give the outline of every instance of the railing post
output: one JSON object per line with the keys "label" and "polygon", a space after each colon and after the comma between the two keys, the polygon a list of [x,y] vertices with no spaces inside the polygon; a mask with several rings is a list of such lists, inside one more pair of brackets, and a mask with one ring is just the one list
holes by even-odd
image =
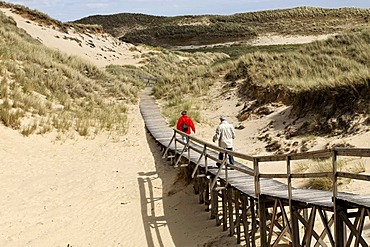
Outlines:
{"label": "railing post", "polygon": [[333,178],[333,195],[334,215],[334,222],[335,242],[337,247],[340,247],[345,246],[344,231],[345,231],[344,222],[340,215],[340,213],[343,209],[338,205],[337,197],[338,193],[337,182],[337,152],[334,147],[332,154],[332,158]]}
{"label": "railing post", "polygon": [[209,174],[208,173],[208,161],[207,157],[208,159],[207,152],[207,147],[205,143],[204,145],[204,154],[205,168],[205,175]]}
{"label": "railing post", "polygon": [[221,171],[223,166],[225,166],[227,168],[225,164],[227,159],[225,158],[227,157],[225,157],[220,166],[211,185],[211,190],[213,190],[217,182],[217,180]]}
{"label": "railing post", "polygon": [[255,194],[258,199],[258,209],[259,223],[260,229],[259,227],[260,233],[260,246],[263,247],[267,247],[267,239],[266,210],[265,200],[261,195],[260,179],[259,164],[259,160],[258,158],[254,158],[254,174]]}
{"label": "railing post", "polygon": [[295,215],[296,212],[297,214],[297,209],[293,207],[292,201],[293,195],[292,188],[291,169],[291,156],[288,155],[286,158],[287,166],[287,172],[288,192],[289,205],[290,217],[290,225],[288,226],[290,231],[291,237],[292,242],[293,246],[299,246],[300,241],[299,240],[299,228],[298,219]]}
{"label": "railing post", "polygon": [[188,163],[189,167],[191,163],[190,154],[191,150],[190,145],[190,138],[188,135],[187,139],[187,143],[185,148],[186,148],[188,153],[187,154],[188,158],[187,156],[188,160]]}
{"label": "railing post", "polygon": [[200,156],[197,162],[192,174],[192,178],[194,178],[195,174],[199,167],[200,162],[203,156],[206,156],[206,145],[204,145],[204,147],[203,151]]}
{"label": "railing post", "polygon": [[[182,151],[180,152],[179,156],[176,161],[174,165],[174,167],[178,167],[177,166],[181,159],[183,154],[186,151],[184,150],[188,150],[188,166],[190,163],[190,151],[189,144],[190,146],[190,141],[188,138],[188,142],[186,142],[184,146]],[[176,145],[175,146],[175,157],[176,155]],[[175,137],[175,144],[176,144],[176,140],[177,140]]]}
{"label": "railing post", "polygon": [[[173,141],[175,140],[173,139],[177,139],[174,137],[176,137],[176,133],[174,130],[174,134],[165,150],[162,156],[162,158],[165,158],[167,155],[169,148],[170,150],[170,146],[172,142]],[[175,142],[175,148],[176,146],[176,141]]]}
{"label": "railing post", "polygon": [[332,155],[332,164],[333,180],[333,201],[335,202],[336,199],[338,194],[337,187],[337,151],[334,149],[333,148]]}
{"label": "railing post", "polygon": [[257,198],[260,194],[261,193],[260,188],[260,180],[259,182],[260,178],[259,169],[258,158],[255,158],[253,159],[254,163],[254,179],[255,191],[255,195]]}
{"label": "railing post", "polygon": [[174,160],[176,160],[177,150],[177,143],[176,134],[177,134],[175,130],[174,131]]}

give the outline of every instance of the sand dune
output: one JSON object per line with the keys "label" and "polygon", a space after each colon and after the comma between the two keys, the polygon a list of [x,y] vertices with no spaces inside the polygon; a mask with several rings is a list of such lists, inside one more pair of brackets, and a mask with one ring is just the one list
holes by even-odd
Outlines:
{"label": "sand dune", "polygon": [[26,30],[29,35],[43,43],[46,47],[57,49],[70,55],[75,55],[85,59],[100,67],[104,67],[110,64],[117,64],[126,65],[124,64],[138,65],[141,61],[140,57],[142,52],[147,52],[145,48],[122,42],[108,34],[84,33],[80,33],[71,28],[68,31],[68,33],[59,31],[52,27],[43,26],[38,24],[33,21],[24,18],[19,15],[14,13],[9,9],[0,8],[5,14],[12,17],[16,22],[18,27]]}
{"label": "sand dune", "polygon": [[[161,159],[157,146],[147,134],[137,105],[131,105],[130,110],[130,127],[127,135],[114,140],[105,135],[101,135],[92,140],[77,137],[59,141],[54,133],[43,136],[35,135],[24,137],[16,131],[0,125],[0,186],[2,193],[0,193],[0,246],[145,246],[202,246],[207,243],[211,246],[237,246],[235,237],[230,237],[212,220],[194,195],[191,185],[186,185],[183,180],[177,178],[177,170]],[[121,42],[106,34],[101,35],[81,34],[69,30],[68,34],[59,32],[50,27],[44,27],[10,12],[6,9],[0,9],[16,20],[18,26],[47,46],[74,55],[82,57],[101,67],[111,63],[118,64],[140,64],[139,56],[145,49]],[[197,136],[210,140],[221,113],[227,115],[233,124],[237,126],[235,101],[215,101],[214,108],[203,111],[204,116],[210,119],[210,125],[197,125]],[[265,144],[256,140],[260,127],[268,123],[268,119],[247,122],[245,130],[237,132],[236,150],[243,152],[262,150]],[[362,144],[369,146],[369,135],[351,139],[354,142],[362,137]],[[260,42],[269,42],[261,38]]]}

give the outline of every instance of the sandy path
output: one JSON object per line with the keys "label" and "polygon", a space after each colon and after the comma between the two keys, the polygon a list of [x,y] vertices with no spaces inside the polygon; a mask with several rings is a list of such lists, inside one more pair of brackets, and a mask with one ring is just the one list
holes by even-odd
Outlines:
{"label": "sandy path", "polygon": [[0,126],[0,154],[1,158],[0,169],[0,218],[0,246],[153,246],[196,246],[209,241],[221,242],[229,246],[236,245],[235,238],[227,237],[227,233],[216,227],[214,221],[209,220],[209,213],[205,212],[203,205],[198,204],[197,197],[193,194],[191,185],[186,185],[183,180],[177,180],[177,170],[161,159],[159,150],[151,138],[147,135],[137,106],[132,106],[130,114],[131,123],[128,135],[115,142],[102,135],[92,140],[80,138],[66,141],[62,144],[53,142],[52,136],[43,137],[35,135],[25,138],[16,131]]}
{"label": "sandy path", "polygon": [[[0,201],[0,246],[152,246],[203,246],[203,243],[232,246],[237,246],[235,238],[229,236],[219,227],[215,227],[215,222],[209,219],[209,213],[204,211],[204,206],[199,204],[191,185],[186,185],[183,180],[176,179],[178,171],[160,158],[159,150],[152,139],[146,134],[141,116],[137,105],[131,107],[130,118],[130,127],[127,136],[110,139],[102,134],[93,140],[87,140],[81,137],[60,142],[55,142],[55,135],[23,137],[20,133],[0,125]],[[130,52],[129,48],[122,43],[118,48],[116,42],[108,37],[89,36],[97,46],[93,48],[82,42],[80,47],[74,40],[87,41],[83,34],[70,33],[68,38],[48,27],[42,27],[7,10],[0,9],[16,20],[18,26],[26,30],[32,36],[47,45],[65,52],[87,58],[99,66],[103,66],[113,61],[119,64],[135,64],[140,61],[134,58],[138,51]],[[114,49],[115,58],[110,60],[110,49],[102,51],[101,47]],[[99,55],[105,53],[107,59],[99,60]]]}
{"label": "sandy path", "polygon": [[138,183],[138,173],[154,169],[154,159],[146,143],[144,127],[136,106],[131,114],[132,120],[131,127],[127,136],[123,141],[113,142],[104,136],[98,137],[94,140],[87,140],[80,138],[76,140],[68,140],[63,144],[53,144],[51,137],[32,136],[26,139],[14,131],[1,127],[1,145],[0,156],[2,157],[0,178],[0,185],[2,189],[0,211],[2,220],[0,224],[0,246],[65,246],[69,244],[73,246],[114,246],[125,245],[135,240],[139,246],[145,245],[145,239],[140,242],[138,237],[144,233],[142,220],[131,220],[127,223],[127,219],[141,219],[141,204]]}

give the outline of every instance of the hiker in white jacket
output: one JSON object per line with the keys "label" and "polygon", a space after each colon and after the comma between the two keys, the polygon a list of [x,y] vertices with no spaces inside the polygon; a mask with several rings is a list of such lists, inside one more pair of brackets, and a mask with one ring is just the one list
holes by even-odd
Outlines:
{"label": "hiker in white jacket", "polygon": [[[235,131],[233,125],[227,122],[225,116],[220,116],[220,123],[216,129],[216,133],[213,137],[213,142],[219,141],[218,142],[218,146],[224,148],[228,150],[233,151],[233,140],[235,137]],[[233,156],[229,155],[229,164],[234,164],[234,160]],[[219,160],[223,160],[224,156],[224,153],[220,152],[219,155]],[[220,163],[217,163],[218,166],[220,166]]]}

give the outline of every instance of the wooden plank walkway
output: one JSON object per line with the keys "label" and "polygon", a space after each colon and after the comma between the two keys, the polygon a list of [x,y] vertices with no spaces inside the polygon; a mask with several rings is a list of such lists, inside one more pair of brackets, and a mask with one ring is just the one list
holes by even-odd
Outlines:
{"label": "wooden plank walkway", "polygon": [[[364,208],[365,216],[361,214],[362,219],[356,217],[356,221],[361,221],[367,214],[370,218],[370,196],[363,196],[347,193],[338,193],[333,200],[333,192],[309,189],[303,189],[291,188],[289,183],[287,184],[262,176],[256,176],[256,171],[240,163],[236,162],[234,169],[224,168],[219,170],[216,164],[218,153],[214,149],[207,150],[207,162],[200,156],[204,147],[196,142],[196,138],[190,144],[189,152],[182,152],[184,144],[174,141],[176,135],[173,129],[169,127],[153,97],[150,95],[151,89],[147,88],[141,95],[140,110],[148,131],[164,150],[174,152],[174,156],[177,160],[184,159],[190,164],[192,169],[197,165],[200,171],[206,172],[211,181],[205,182],[201,180],[200,183],[205,183],[207,188],[203,187],[202,191],[206,193],[213,193],[209,188],[210,183],[219,184],[220,190],[224,189],[227,193],[217,193],[216,197],[220,196],[222,200],[222,214],[224,229],[230,226],[230,235],[234,234],[236,229],[239,243],[240,239],[240,226],[243,222],[240,216],[245,215],[252,210],[258,211],[258,219],[251,219],[258,224],[260,230],[261,246],[269,246],[280,241],[290,235],[290,242],[295,246],[311,246],[306,244],[311,242],[312,237],[320,246],[343,246],[347,240],[343,240],[344,237],[337,237],[336,234],[342,234],[340,226],[334,229],[338,232],[331,233],[330,229],[333,224],[333,220],[322,216],[322,210],[333,213],[338,224],[347,224],[352,232],[349,240],[353,239],[362,244],[366,243],[361,234],[360,225],[353,225],[346,219],[352,217],[345,214],[337,215],[339,209],[345,212],[352,208]],[[325,218],[323,223],[325,227],[324,231],[320,233],[315,232],[313,220],[317,211],[320,216]],[[244,220],[244,234],[248,246],[256,246],[248,240],[255,241],[256,228],[249,233],[247,224]],[[305,228],[312,229],[310,234],[305,233],[303,239],[299,237],[298,223],[303,224]],[[291,214],[291,220],[285,219],[287,227],[283,227],[279,221],[284,214]],[[310,209],[311,217],[301,216],[295,210]],[[231,198],[238,193],[251,202],[247,205],[239,206],[244,201],[239,198]],[[277,160],[284,160],[288,157],[278,157]],[[229,222],[227,222],[227,210],[229,210]],[[258,157],[252,157],[251,160],[258,161]],[[277,214],[279,203],[281,205],[279,214]],[[221,221],[217,216],[216,220],[219,225]],[[289,211],[283,208],[289,205]],[[273,240],[272,235],[279,235]],[[211,217],[218,213],[213,211]],[[218,207],[216,202],[212,207]],[[322,155],[315,153],[311,156]],[[328,240],[324,243],[325,235]],[[271,223],[264,223],[269,219]],[[236,221],[232,220],[235,214]],[[228,202],[226,197],[231,197]],[[203,194],[201,201],[205,198]],[[274,230],[277,226],[278,231]],[[239,215],[240,209],[242,213]]]}
{"label": "wooden plank walkway", "polygon": [[[172,139],[174,132],[172,128],[171,129],[160,113],[160,110],[154,99],[150,94],[150,91],[148,90],[142,94],[141,99],[140,109],[147,128],[155,140],[157,140],[162,146],[167,147]],[[295,189],[293,193],[293,199],[297,201],[309,204],[321,205],[327,207],[333,207],[332,198],[331,199],[332,193],[328,191]],[[247,174],[241,173],[236,170],[229,170],[229,181],[230,185],[241,191],[243,193],[251,197],[256,197],[254,185],[254,177]],[[274,197],[281,197],[288,200],[287,185],[271,179],[261,179],[261,191],[263,195]],[[211,169],[208,170],[212,175],[216,175],[217,169],[216,162],[212,160],[208,165]],[[190,158],[192,162],[196,163],[199,158],[199,154],[192,152]],[[222,170],[218,178],[225,180],[225,174]],[[209,153],[216,159],[218,158],[218,154],[214,152]],[[183,153],[182,156],[188,159],[187,153]],[[179,150],[181,150],[184,145],[179,144]],[[203,148],[195,144],[192,144],[200,149]],[[204,162],[199,165],[204,168]],[[240,162],[235,165],[243,166]],[[174,150],[174,145],[169,146]]]}

